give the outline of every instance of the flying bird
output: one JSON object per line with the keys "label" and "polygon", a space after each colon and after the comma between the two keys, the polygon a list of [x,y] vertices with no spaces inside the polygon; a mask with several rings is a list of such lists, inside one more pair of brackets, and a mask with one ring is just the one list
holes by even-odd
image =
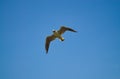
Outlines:
{"label": "flying bird", "polygon": [[46,55],[48,52],[49,46],[51,41],[55,40],[57,38],[61,40],[62,41],[64,41],[64,37],[63,39],[62,34],[66,31],[77,32],[71,28],[63,26],[60,26],[62,27],[58,30],[53,30],[53,34],[49,36],[46,37],[45,50],[46,48]]}

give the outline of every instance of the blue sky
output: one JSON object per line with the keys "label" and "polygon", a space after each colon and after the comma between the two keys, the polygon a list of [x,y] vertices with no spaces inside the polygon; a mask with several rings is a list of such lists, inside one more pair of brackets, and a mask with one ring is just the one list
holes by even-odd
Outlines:
{"label": "blue sky", "polygon": [[[1,60],[0,67],[0,79],[120,79],[120,0],[58,0],[60,1],[54,0],[0,0],[0,62]],[[62,24],[72,28],[78,31],[78,33],[67,32],[62,36],[66,39],[63,43],[58,40],[52,42],[49,49],[49,52],[46,56],[45,49],[45,40],[47,35],[51,35],[53,29],[58,30]]]}

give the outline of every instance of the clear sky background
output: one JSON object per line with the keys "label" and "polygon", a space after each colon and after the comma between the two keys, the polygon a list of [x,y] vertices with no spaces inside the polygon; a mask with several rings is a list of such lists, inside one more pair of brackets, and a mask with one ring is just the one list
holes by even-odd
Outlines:
{"label": "clear sky background", "polygon": [[[120,79],[120,0],[0,0],[0,79]],[[72,28],[78,31],[78,33],[67,32],[62,36],[66,39],[63,43],[58,40],[53,41],[50,46],[48,54],[46,56],[45,47],[45,42],[46,36],[51,35],[53,29],[58,30],[62,24]]]}

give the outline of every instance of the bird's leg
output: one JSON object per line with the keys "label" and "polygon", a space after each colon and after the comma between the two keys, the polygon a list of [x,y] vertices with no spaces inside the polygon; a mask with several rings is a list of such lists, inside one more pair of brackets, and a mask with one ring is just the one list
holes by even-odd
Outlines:
{"label": "bird's leg", "polygon": [[61,40],[59,41],[64,41],[64,38],[61,36],[57,37]]}
{"label": "bird's leg", "polygon": [[61,41],[64,41],[64,38],[62,38]]}

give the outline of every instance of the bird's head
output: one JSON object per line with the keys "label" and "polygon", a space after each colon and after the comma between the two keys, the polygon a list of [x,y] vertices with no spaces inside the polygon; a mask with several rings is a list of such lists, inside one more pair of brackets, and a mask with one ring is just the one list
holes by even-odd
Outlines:
{"label": "bird's head", "polygon": [[55,33],[57,31],[53,29],[53,31],[51,32]]}

